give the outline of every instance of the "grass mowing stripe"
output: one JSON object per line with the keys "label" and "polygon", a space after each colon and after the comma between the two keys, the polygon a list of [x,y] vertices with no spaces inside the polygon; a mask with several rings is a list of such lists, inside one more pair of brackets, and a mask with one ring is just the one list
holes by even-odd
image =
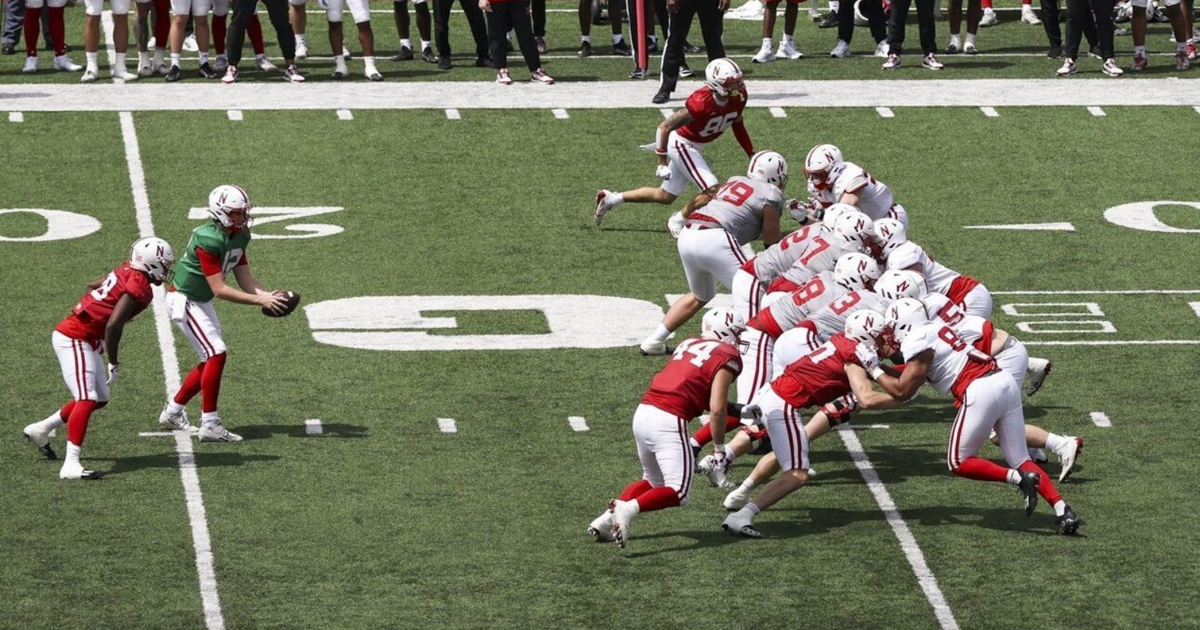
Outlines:
{"label": "grass mowing stripe", "polygon": [[[175,443],[191,528],[199,585],[207,630],[224,630],[225,625],[218,594],[212,549],[190,431],[175,432]],[[120,122],[131,186],[136,210],[139,235],[143,238],[154,235],[153,219],[146,186],[145,174],[142,162],[132,112],[121,112]],[[153,310],[157,335],[162,357],[166,393],[169,397],[180,385],[180,371],[173,338],[165,307],[165,291],[161,285],[154,288]]]}
{"label": "grass mowing stripe", "polygon": [[843,431],[838,433],[850,454],[856,466],[897,538],[905,555],[943,630],[958,630],[959,626],[939,586],[907,524],[903,519],[891,497],[864,451],[861,443],[853,431]]}

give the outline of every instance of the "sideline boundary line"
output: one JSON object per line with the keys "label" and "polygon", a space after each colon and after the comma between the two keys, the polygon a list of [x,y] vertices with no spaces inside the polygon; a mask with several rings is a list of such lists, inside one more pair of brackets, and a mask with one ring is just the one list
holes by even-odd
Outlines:
{"label": "sideline boundary line", "polygon": [[[218,594],[213,553],[196,463],[191,433],[186,431],[175,431],[174,437],[192,536],[199,587],[207,630],[225,630],[225,624]],[[121,112],[119,116],[127,165],[136,212],[139,237],[154,236],[154,228],[136,130],[131,112]],[[180,387],[180,370],[173,337],[165,306],[165,288],[156,285],[153,306],[156,331],[162,357],[166,393],[169,397]]]}

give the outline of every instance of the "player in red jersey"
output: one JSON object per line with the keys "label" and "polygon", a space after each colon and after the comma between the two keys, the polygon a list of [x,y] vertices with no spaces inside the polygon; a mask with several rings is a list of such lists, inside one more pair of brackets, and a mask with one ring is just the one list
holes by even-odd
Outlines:
{"label": "player in red jersey", "polygon": [[[860,329],[870,330],[876,336],[883,328],[883,318],[878,312],[864,310],[853,313],[847,320],[846,329],[851,335],[840,332],[803,359],[793,363],[764,390],[755,401],[770,434],[774,457],[783,473],[764,487],[757,497],[726,518],[722,526],[728,533],[758,538],[765,536],[752,525],[757,514],[803,486],[808,481],[808,457],[809,439],[799,410],[806,408],[820,407],[848,397],[852,390],[857,400],[857,408],[878,409],[897,406],[900,402],[885,394],[873,391],[863,365],[878,365],[875,344],[861,340]],[[758,466],[770,465],[769,458],[765,456]]]}
{"label": "player in red jersey", "polygon": [[754,147],[743,120],[743,113],[748,97],[740,68],[731,59],[721,58],[711,61],[706,69],[705,86],[698,89],[686,100],[685,107],[675,112],[658,126],[654,148],[658,161],[656,175],[662,182],[660,187],[645,187],[619,193],[604,189],[597,191],[594,219],[597,226],[611,209],[624,202],[671,204],[686,190],[689,182],[694,183],[702,194],[692,201],[697,206],[706,203],[721,182],[713,173],[702,156],[702,150],[732,126],[733,132],[748,158],[754,155]]}
{"label": "player in red jersey", "polygon": [[[737,345],[746,322],[730,309],[717,308],[710,311],[703,318],[701,337],[689,339],[680,344],[662,371],[656,374],[635,413],[632,427],[643,470],[643,478],[628,485],[617,499],[610,501],[608,508],[588,526],[588,533],[602,541],[615,540],[622,549],[628,541],[630,522],[637,514],[686,504],[695,466],[693,454],[688,442],[687,423],[706,410],[710,413],[715,453],[724,454],[725,420],[731,408],[728,402],[729,389],[742,368]],[[735,405],[731,407],[740,416],[746,410]]]}
{"label": "player in red jersey", "polygon": [[[58,324],[52,336],[52,344],[58,357],[64,380],[74,399],[45,420],[25,426],[24,436],[50,460],[58,459],[49,442],[50,434],[59,427],[67,425],[66,457],[60,472],[60,479],[99,479],[104,473],[84,469],[80,461],[81,449],[91,413],[107,404],[110,386],[119,372],[118,352],[124,325],[148,306],[153,298],[152,285],[160,285],[169,279],[175,259],[171,246],[161,238],[147,237],[133,243],[128,261],[111,271],[108,275],[89,284],[86,293],[68,316]],[[102,355],[107,348],[108,364],[105,371]]]}

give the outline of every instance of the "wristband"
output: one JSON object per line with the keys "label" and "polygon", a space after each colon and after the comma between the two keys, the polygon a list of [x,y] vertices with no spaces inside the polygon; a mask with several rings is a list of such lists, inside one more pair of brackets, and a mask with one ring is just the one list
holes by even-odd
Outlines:
{"label": "wristband", "polygon": [[870,376],[872,380],[876,380],[885,373],[883,369],[879,366],[875,366],[870,372]]}

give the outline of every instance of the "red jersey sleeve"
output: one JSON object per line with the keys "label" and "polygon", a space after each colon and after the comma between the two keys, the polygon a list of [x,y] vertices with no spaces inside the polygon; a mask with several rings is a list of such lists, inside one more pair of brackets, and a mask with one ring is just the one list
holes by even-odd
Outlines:
{"label": "red jersey sleeve", "polygon": [[150,280],[144,273],[131,269],[126,279],[125,288],[126,292],[143,308],[151,303],[153,299],[153,289]]}
{"label": "red jersey sleeve", "polygon": [[703,116],[707,116],[711,108],[705,97],[709,95],[709,90],[704,89],[694,91],[685,102],[685,107],[694,119]]}
{"label": "red jersey sleeve", "polygon": [[210,276],[215,274],[219,275],[223,275],[222,261],[216,256],[201,248],[197,247],[195,251],[201,266],[202,273],[206,276]]}
{"label": "red jersey sleeve", "polygon": [[763,309],[748,323],[748,327],[753,328],[771,336],[773,339],[777,339],[782,333],[781,328],[772,314],[770,308]]}

